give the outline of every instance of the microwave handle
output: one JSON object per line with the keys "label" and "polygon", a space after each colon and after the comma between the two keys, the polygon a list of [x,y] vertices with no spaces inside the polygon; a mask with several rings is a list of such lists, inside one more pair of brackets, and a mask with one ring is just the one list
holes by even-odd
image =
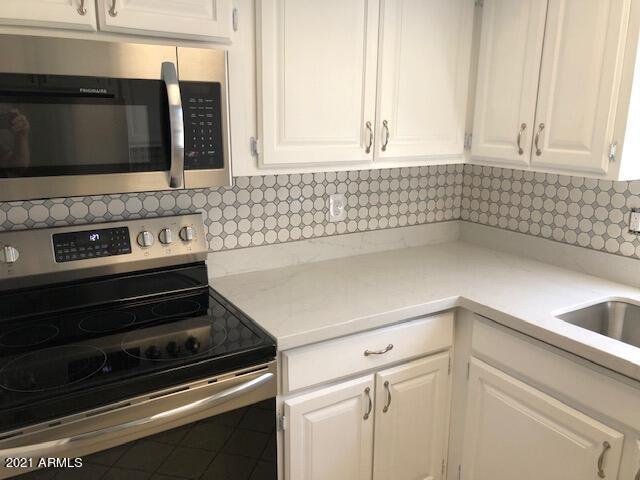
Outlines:
{"label": "microwave handle", "polygon": [[170,137],[171,143],[170,187],[173,188],[179,188],[183,187],[184,168],[184,131],[183,112],[180,88],[175,64],[171,62],[163,62],[161,71],[162,79],[165,84],[167,92],[169,115]]}

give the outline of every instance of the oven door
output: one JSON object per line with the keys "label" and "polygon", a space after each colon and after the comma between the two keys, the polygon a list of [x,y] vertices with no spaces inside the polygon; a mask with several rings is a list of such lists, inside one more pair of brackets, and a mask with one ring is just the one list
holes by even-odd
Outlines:
{"label": "oven door", "polygon": [[32,37],[0,36],[0,49],[3,53],[0,71],[0,201],[159,190],[182,187],[184,180],[184,130],[181,99],[177,75],[176,47],[128,44]]}
{"label": "oven door", "polygon": [[[0,434],[0,479],[9,478],[22,473],[20,479],[47,478],[47,471],[73,469],[74,478],[91,480],[98,478],[134,478],[136,474],[144,478],[154,474],[179,478],[251,478],[276,479],[276,366],[274,362],[133,399],[104,408],[21,430],[17,432]],[[53,462],[58,459],[55,465],[29,473],[43,461]],[[18,462],[7,468],[7,461]]]}

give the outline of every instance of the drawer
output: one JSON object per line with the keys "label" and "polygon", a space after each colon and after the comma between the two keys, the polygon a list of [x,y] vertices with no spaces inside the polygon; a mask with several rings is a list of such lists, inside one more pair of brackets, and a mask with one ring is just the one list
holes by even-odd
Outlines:
{"label": "drawer", "polygon": [[[289,392],[325,382],[335,380],[369,370],[429,354],[433,352],[449,348],[452,344],[453,334],[453,311],[423,318],[308,346],[292,349],[282,353],[282,363],[283,393]],[[384,353],[371,353],[385,351],[389,345],[394,346]]]}

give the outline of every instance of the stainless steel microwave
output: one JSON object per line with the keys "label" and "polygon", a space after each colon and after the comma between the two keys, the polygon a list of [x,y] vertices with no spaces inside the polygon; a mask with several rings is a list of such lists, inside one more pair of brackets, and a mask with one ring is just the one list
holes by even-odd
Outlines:
{"label": "stainless steel microwave", "polygon": [[0,190],[0,201],[162,190],[231,185],[229,141],[226,52],[221,50],[10,35],[0,35]]}

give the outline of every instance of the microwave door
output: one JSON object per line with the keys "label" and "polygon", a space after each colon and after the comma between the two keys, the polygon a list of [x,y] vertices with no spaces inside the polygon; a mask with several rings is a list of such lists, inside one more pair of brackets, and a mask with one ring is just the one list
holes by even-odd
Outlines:
{"label": "microwave door", "polygon": [[[9,53],[0,63],[0,201],[154,191],[184,188],[184,132],[180,88],[177,82],[177,47],[0,35],[0,50]],[[29,127],[17,129],[14,123]]]}

